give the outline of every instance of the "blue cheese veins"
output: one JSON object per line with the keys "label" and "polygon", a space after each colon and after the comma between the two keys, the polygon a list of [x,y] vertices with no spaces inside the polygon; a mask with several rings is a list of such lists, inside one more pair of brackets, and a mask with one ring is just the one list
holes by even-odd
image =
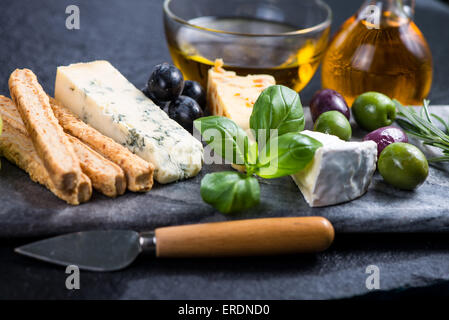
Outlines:
{"label": "blue cheese veins", "polygon": [[195,176],[201,169],[203,161],[203,151],[202,144],[164,112],[131,83],[116,69],[108,61],[93,61],[95,62],[73,64],[68,66],[58,67],[55,88],[55,98],[77,115],[84,121],[105,135],[113,139],[155,166],[155,179],[160,183],[167,183]]}

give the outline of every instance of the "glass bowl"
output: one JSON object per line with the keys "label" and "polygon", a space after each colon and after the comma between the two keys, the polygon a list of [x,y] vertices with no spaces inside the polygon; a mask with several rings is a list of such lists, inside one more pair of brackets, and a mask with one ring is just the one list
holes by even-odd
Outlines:
{"label": "glass bowl", "polygon": [[215,59],[224,59],[224,68],[236,72],[240,75],[255,74],[270,74],[274,76],[278,84],[285,85],[299,92],[304,88],[314,75],[324,54],[328,41],[332,16],[330,7],[320,0],[164,0],[164,27],[169,50],[175,65],[182,71],[186,79],[195,80],[206,86],[208,69],[214,64]]}

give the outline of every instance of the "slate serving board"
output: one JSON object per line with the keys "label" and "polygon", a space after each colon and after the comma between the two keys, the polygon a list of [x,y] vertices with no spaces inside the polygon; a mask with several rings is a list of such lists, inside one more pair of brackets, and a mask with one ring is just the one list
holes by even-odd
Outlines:
{"label": "slate serving board", "polygon": [[[60,200],[42,186],[32,182],[26,174],[3,158],[0,173],[0,237],[44,236],[48,235],[94,229],[131,229],[139,231],[150,230],[159,226],[249,218],[320,215],[330,219],[338,233],[417,232],[449,232],[449,166],[431,167],[429,177],[423,186],[413,192],[397,190],[385,183],[380,175],[376,172],[368,192],[362,197],[349,203],[322,208],[309,208],[291,177],[271,180],[259,179],[261,186],[261,205],[244,213],[228,216],[224,216],[202,201],[200,194],[200,181],[206,173],[233,169],[224,165],[206,165],[198,176],[189,180],[167,185],[156,185],[151,192],[144,194],[127,193],[116,199],[110,199],[96,192],[90,202],[77,206],[71,206]],[[432,111],[449,120],[449,106],[433,106]],[[307,128],[311,125],[309,110],[305,108]],[[353,136],[360,139],[365,134],[355,128]]]}

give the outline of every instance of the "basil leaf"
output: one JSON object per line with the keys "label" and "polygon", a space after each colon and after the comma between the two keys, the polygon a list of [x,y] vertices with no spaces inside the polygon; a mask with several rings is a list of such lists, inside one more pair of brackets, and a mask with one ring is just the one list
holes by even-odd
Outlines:
{"label": "basil leaf", "polygon": [[216,116],[202,117],[194,121],[194,125],[197,130],[199,130],[207,144],[211,146],[212,149],[224,158],[234,164],[246,164],[249,145],[249,139],[245,131],[234,122],[226,117]]}
{"label": "basil leaf", "polygon": [[321,142],[300,133],[288,133],[281,136],[273,137],[267,144],[259,156],[258,168],[256,174],[263,178],[271,179],[272,178],[277,178],[297,173],[306,167],[313,158],[316,150],[322,146]]}
{"label": "basil leaf", "polygon": [[219,211],[226,214],[244,210],[252,207],[258,204],[260,199],[260,187],[257,179],[253,177],[249,177],[237,172],[218,172],[216,173],[208,174],[202,179],[200,191],[203,201],[211,205]]}
{"label": "basil leaf", "polygon": [[[250,118],[250,128],[254,130],[257,141],[262,148],[270,138],[270,130],[276,129],[278,137],[289,132],[299,132],[303,130],[305,122],[304,115],[299,95],[296,91],[280,85],[275,85],[269,87],[263,91],[255,103],[252,114]],[[265,139],[263,139],[264,132],[260,130],[265,130]]]}

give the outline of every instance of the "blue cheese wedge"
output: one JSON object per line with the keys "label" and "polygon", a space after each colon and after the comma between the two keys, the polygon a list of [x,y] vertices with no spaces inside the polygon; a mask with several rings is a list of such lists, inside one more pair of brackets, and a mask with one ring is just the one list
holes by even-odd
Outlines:
{"label": "blue cheese wedge", "polygon": [[348,142],[341,140],[336,136],[325,134],[319,132],[303,131],[302,133],[311,137],[321,142],[324,145],[316,151],[313,161],[302,171],[292,176],[302,193],[308,204],[312,207],[319,207],[333,205],[353,200],[361,196],[367,191],[376,168],[377,156],[377,147],[376,143],[372,141],[358,142]]}
{"label": "blue cheese wedge", "polygon": [[131,83],[116,69],[108,61],[95,61],[87,63],[81,63],[58,67],[55,86],[55,98],[92,127],[126,147],[134,153],[155,166],[155,179],[160,183],[168,183],[195,176],[201,169],[203,161],[203,149],[202,144],[164,112]]}

